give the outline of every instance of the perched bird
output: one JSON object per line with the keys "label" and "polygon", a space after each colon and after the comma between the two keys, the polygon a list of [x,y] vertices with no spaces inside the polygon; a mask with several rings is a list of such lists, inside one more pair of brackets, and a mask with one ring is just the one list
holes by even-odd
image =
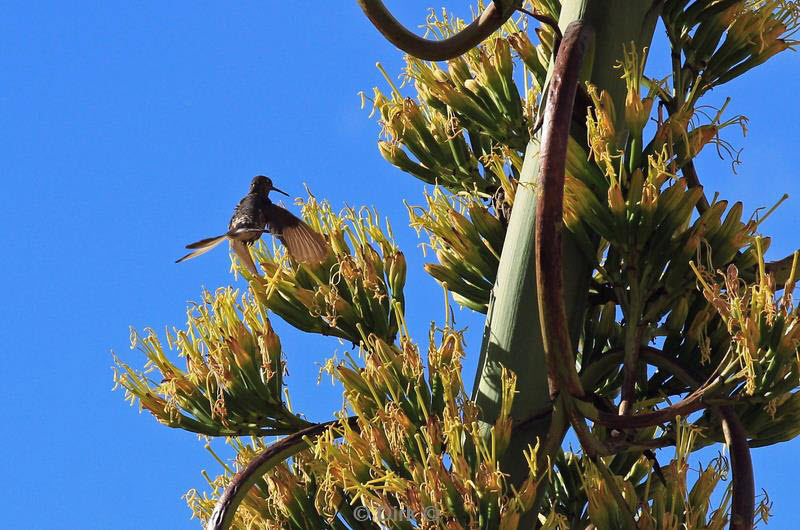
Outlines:
{"label": "perched bird", "polygon": [[270,178],[260,175],[253,178],[249,192],[238,204],[229,223],[229,231],[222,235],[201,240],[185,246],[193,251],[175,261],[177,263],[204,254],[225,240],[230,240],[235,253],[250,272],[256,275],[258,272],[247,247],[260,238],[262,233],[267,232],[278,238],[286,248],[290,256],[300,262],[321,262],[329,252],[325,239],[307,224],[285,209],[272,203],[268,196],[270,191],[275,191],[288,196],[285,192],[273,186]]}

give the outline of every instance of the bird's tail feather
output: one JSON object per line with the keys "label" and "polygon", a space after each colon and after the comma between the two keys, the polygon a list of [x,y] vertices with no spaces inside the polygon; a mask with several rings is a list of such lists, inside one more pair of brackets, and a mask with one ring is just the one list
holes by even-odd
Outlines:
{"label": "bird's tail feather", "polygon": [[212,248],[216,246],[228,237],[228,233],[223,235],[204,239],[190,244],[184,247],[188,249],[207,248]]}
{"label": "bird's tail feather", "polygon": [[234,251],[242,263],[253,275],[258,276],[258,271],[248,249],[248,245],[241,241],[235,239],[230,241]]}
{"label": "bird's tail feather", "polygon": [[201,240],[186,246],[187,249],[192,249],[194,251],[176,260],[176,263],[202,255],[218,245],[227,238],[227,233],[226,235],[218,236]]}

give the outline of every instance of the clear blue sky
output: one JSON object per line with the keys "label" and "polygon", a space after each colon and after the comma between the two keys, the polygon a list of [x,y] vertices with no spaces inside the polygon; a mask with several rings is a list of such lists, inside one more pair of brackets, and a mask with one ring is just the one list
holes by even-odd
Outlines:
{"label": "clear blue sky", "polygon": [[[420,270],[423,260],[415,233],[408,227],[402,197],[421,204],[421,184],[384,163],[376,148],[377,126],[359,106],[358,92],[383,83],[373,63],[380,59],[389,72],[399,72],[400,54],[386,44],[351,1],[318,3],[303,13],[291,2],[6,2],[0,20],[0,167],[3,186],[0,215],[4,243],[0,263],[4,302],[0,308],[0,333],[4,346],[0,409],[4,481],[0,487],[6,528],[197,528],[180,496],[189,488],[206,486],[199,470],[220,471],[193,434],[166,428],[124,404],[122,392],[112,392],[111,350],[139,367],[143,359],[128,349],[128,326],[182,326],[187,301],[198,299],[201,286],[211,289],[232,283],[227,253],[221,248],[195,261],[173,264],[187,242],[220,232],[253,174],[267,174],[294,197],[304,194],[303,183],[335,205],[371,205],[390,218],[409,263],[407,298],[413,333],[424,342],[430,320],[442,321],[441,289]],[[775,239],[771,257],[781,257],[798,246],[797,131],[800,85],[797,55],[789,53],[718,92],[734,98],[729,110],[752,118],[746,144],[735,130],[727,136],[736,145],[745,145],[738,176],[709,149],[698,168],[708,190],[720,190],[724,198],[745,200],[746,211],[773,204],[784,191],[794,195],[762,228]],[[341,346],[334,340],[297,332],[275,319],[292,372],[289,380],[294,406],[315,420],[325,420],[342,404],[339,389],[315,382],[319,364]],[[755,452],[757,488],[766,488],[775,502],[774,528],[791,528],[797,512],[795,480],[799,441]],[[457,324],[469,325],[467,374],[473,371],[482,319],[461,311]],[[409,25],[422,20],[427,2],[388,2]],[[468,16],[467,3],[451,1],[459,14]]]}

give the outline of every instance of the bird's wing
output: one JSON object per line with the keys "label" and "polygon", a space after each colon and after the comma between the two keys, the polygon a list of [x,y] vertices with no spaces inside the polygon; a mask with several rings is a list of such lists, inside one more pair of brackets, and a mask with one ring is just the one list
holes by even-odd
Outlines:
{"label": "bird's wing", "polygon": [[324,238],[303,221],[285,209],[272,203],[268,207],[267,213],[268,225],[270,232],[279,238],[293,259],[304,262],[317,263],[322,261],[328,253],[328,247]]}
{"label": "bird's wing", "polygon": [[176,260],[176,263],[202,255],[218,245],[227,238],[227,234],[218,236],[201,240],[186,246],[187,249],[192,249],[194,251]]}
{"label": "bird's wing", "polygon": [[254,275],[258,276],[258,271],[254,263],[249,251],[248,245],[241,241],[233,239],[231,241],[231,245],[234,251],[244,266]]}

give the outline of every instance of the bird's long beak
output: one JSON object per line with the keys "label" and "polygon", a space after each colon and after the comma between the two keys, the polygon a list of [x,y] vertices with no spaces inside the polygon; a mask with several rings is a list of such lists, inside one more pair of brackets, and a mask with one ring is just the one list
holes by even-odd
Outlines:
{"label": "bird's long beak", "polygon": [[270,189],[270,191],[275,191],[283,194],[287,196],[288,198],[289,194],[273,186]]}

